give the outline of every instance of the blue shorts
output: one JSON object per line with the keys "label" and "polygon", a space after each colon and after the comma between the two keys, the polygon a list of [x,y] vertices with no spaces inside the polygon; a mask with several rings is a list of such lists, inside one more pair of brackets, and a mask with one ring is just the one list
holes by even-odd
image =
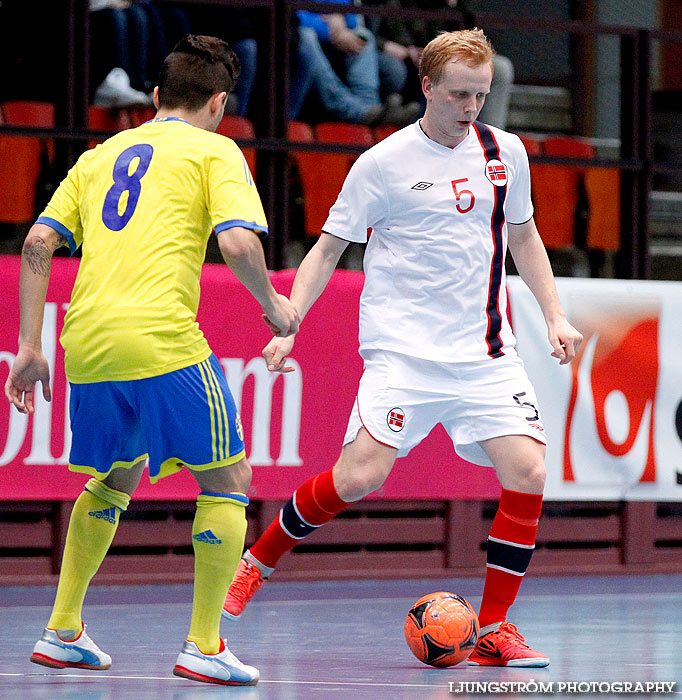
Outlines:
{"label": "blue shorts", "polygon": [[214,354],[201,363],[158,376],[137,380],[71,384],[70,413],[72,440],[69,469],[73,471],[87,473],[99,479],[105,478],[114,467],[129,467],[148,457],[149,477],[152,482],[180,470],[183,465],[195,470],[206,470],[235,463],[245,456],[241,421],[221,366]]}

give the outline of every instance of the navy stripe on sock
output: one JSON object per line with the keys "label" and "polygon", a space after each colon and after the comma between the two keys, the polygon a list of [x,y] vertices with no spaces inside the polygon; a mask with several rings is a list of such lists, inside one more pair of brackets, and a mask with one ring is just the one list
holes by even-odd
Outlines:
{"label": "navy stripe on sock", "polygon": [[218,492],[200,491],[201,495],[212,497],[218,497],[229,498],[240,502],[246,504],[244,505],[249,505],[249,499],[246,495],[239,493],[231,493],[233,492],[226,493]]}
{"label": "navy stripe on sock", "polygon": [[514,572],[520,575],[525,574],[530,563],[534,549],[530,548],[516,546],[488,539],[487,546],[487,564]]}
{"label": "navy stripe on sock", "polygon": [[282,526],[290,536],[297,539],[301,539],[313,532],[319,526],[314,526],[307,523],[303,520],[297,512],[294,503],[295,493],[294,497],[287,502],[280,512],[280,522]]}

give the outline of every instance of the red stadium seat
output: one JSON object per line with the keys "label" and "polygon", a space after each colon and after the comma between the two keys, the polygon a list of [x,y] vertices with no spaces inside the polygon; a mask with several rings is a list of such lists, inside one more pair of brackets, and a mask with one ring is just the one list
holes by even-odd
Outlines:
{"label": "red stadium seat", "polygon": [[31,137],[0,134],[0,189],[3,193],[0,206],[0,221],[4,223],[20,224],[29,222],[35,218],[36,194],[36,186],[41,170],[41,153],[44,147],[39,140]]}
{"label": "red stadium seat", "polygon": [[[36,216],[36,185],[43,167],[47,165],[53,152],[52,141],[34,137],[2,134],[0,138],[0,190],[4,193],[0,207],[0,221],[11,224],[21,224],[30,222]],[[0,104],[0,113],[6,124],[10,125],[49,128],[54,126],[54,105],[50,103],[25,101],[13,101]]]}
{"label": "red stadium seat", "polygon": [[[354,154],[325,152],[309,152],[295,156],[300,172],[303,189],[305,224],[305,230],[308,235],[319,236],[323,225],[326,220],[330,208],[335,201],[352,164],[358,157]],[[375,142],[371,129],[366,126],[354,124],[328,122],[319,124],[313,129],[317,142],[354,144],[370,146]]]}
{"label": "red stadium seat", "polygon": [[394,125],[388,124],[379,126],[373,128],[374,139],[377,143],[399,130],[401,127]]}
{"label": "red stadium seat", "polygon": [[540,155],[542,152],[542,147],[540,141],[533,137],[525,134],[517,134],[519,138],[522,142],[528,155],[530,156],[535,155]]}
{"label": "red stadium seat", "polygon": [[[255,130],[252,123],[246,118],[232,115],[225,115],[218,126],[217,133],[235,140],[240,139],[251,139],[255,138]],[[256,151],[252,148],[241,148],[254,180],[256,176]]]}
{"label": "red stadium seat", "polygon": [[[321,226],[320,218],[324,215],[318,203],[316,191],[319,181],[318,159],[320,154],[314,151],[301,151],[291,150],[289,154],[298,171],[303,201],[304,221],[305,234],[310,235],[319,235]],[[288,123],[287,135],[288,141],[303,143],[311,143],[315,140],[312,127],[306,123],[294,121]]]}
{"label": "red stadium seat", "polygon": [[587,159],[591,159],[595,157],[595,148],[589,143],[576,137],[560,136],[546,138],[543,142],[543,150],[546,155],[560,156]]}
{"label": "red stadium seat", "polygon": [[[92,130],[118,132],[127,129],[131,127],[131,119],[129,113],[123,109],[102,107],[98,106],[90,106],[88,112],[88,128]],[[88,147],[91,148],[102,142],[101,140],[88,141]]]}
{"label": "red stadium seat", "polygon": [[156,108],[149,106],[151,107],[137,107],[129,108],[128,111],[132,127],[136,127],[152,119],[156,116]]}
{"label": "red stadium seat", "polygon": [[587,248],[606,251],[617,251],[620,247],[620,171],[615,168],[594,168],[586,168],[584,181],[588,202],[589,212],[587,230]]}
{"label": "red stadium seat", "polygon": [[[556,249],[565,248],[574,245],[576,222],[576,210],[578,205],[580,181],[586,169],[582,166],[543,164],[536,164],[532,167],[533,195],[535,210],[535,220],[546,247]],[[584,141],[569,137],[549,137],[543,143],[543,152],[548,155],[586,159],[595,158],[594,146]]]}
{"label": "red stadium seat", "polygon": [[4,119],[6,124],[20,126],[28,126],[44,128],[52,128],[55,124],[55,107],[52,103],[33,101],[10,101],[2,103],[1,107]]}
{"label": "red stadium seat", "polygon": [[[620,174],[617,169],[611,168],[576,167],[571,169],[571,205],[576,204],[578,195],[576,180],[582,179],[588,201],[587,248],[608,251],[618,250],[620,243]],[[567,156],[585,159],[595,158],[595,148],[587,142],[566,137],[554,137],[544,140],[544,150],[547,155]]]}
{"label": "red stadium seat", "polygon": [[[363,125],[340,122],[327,122],[318,124],[314,128],[314,132],[317,140],[326,143],[339,143],[372,146],[374,142],[372,131],[369,127]],[[354,155],[350,155],[351,160],[353,161],[358,157]]]}
{"label": "red stadium seat", "polygon": [[131,119],[129,114],[126,110],[96,106],[90,106],[88,112],[88,128],[96,130],[121,131],[131,127]]}
{"label": "red stadium seat", "polygon": [[[550,247],[543,231],[539,228],[541,224],[537,223],[537,205],[538,199],[541,199],[543,195],[543,187],[542,182],[537,182],[543,178],[543,164],[530,163],[532,196],[535,210],[534,215],[535,219],[546,247]],[[528,156],[536,156],[542,154],[542,146],[539,140],[529,135],[523,134],[517,134],[523,144]]]}

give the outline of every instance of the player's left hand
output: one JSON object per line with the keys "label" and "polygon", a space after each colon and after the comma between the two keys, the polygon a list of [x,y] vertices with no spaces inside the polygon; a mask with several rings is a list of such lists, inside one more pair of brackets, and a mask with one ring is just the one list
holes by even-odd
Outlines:
{"label": "player's left hand", "polygon": [[578,331],[564,318],[553,323],[548,323],[548,337],[553,349],[551,356],[559,359],[559,364],[564,365],[570,363],[576,355],[582,342],[583,338],[582,334]]}
{"label": "player's left hand", "polygon": [[5,385],[5,396],[15,407],[20,412],[26,414],[34,413],[34,393],[36,382],[41,381],[43,395],[46,401],[51,401],[50,376],[49,366],[46,359],[40,350],[30,346],[25,345],[20,347]]}

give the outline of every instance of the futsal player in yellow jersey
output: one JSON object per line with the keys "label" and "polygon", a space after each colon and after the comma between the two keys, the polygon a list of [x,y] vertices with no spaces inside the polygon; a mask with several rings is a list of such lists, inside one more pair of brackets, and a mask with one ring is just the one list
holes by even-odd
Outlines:
{"label": "futsal player in yellow jersey", "polygon": [[20,288],[21,322],[18,353],[5,387],[6,397],[22,413],[32,413],[35,384],[40,380],[44,397],[50,399],[49,370],[40,345],[43,313],[53,251],[67,243],[73,252],[82,245],[81,261],[61,339],[71,393],[70,406],[72,441],[69,469],[91,475],[71,514],[56,599],[52,614],[30,660],[55,668],[108,669],[112,659],[87,636],[80,615],[88,584],[101,563],[147,463],[152,482],[186,466],[200,487],[192,535],[195,557],[194,603],[189,633],[173,672],[193,680],[230,685],[252,685],[258,681],[258,670],[241,663],[218,636],[222,604],[243,549],[251,469],[246,459],[239,417],[223,373],[196,322],[200,274],[208,238],[214,230],[225,261],[258,302],[283,337],[298,330],[299,314],[286,298],[276,293],[268,276],[259,236],[268,231],[260,199],[242,154],[232,141],[214,133],[239,72],[238,59],[224,41],[215,38],[191,35],[180,41],[163,65],[155,93],[158,117],[135,129],[118,134],[80,157],[28,234],[23,247]]}

